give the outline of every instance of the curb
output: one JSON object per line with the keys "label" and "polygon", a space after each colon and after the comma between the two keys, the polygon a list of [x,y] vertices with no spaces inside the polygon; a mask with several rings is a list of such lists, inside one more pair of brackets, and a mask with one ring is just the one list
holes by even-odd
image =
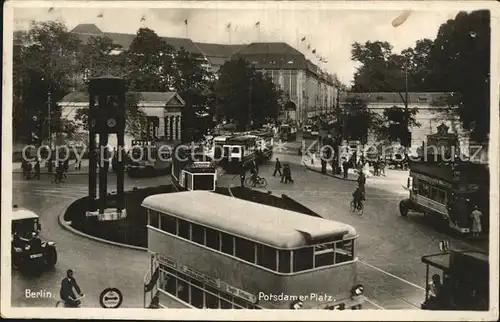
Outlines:
{"label": "curb", "polygon": [[320,174],[326,175],[339,180],[346,181],[357,182],[357,180],[355,179],[344,179],[336,175],[329,174],[328,172],[323,174],[321,171],[314,169],[310,167],[303,161],[303,163],[302,161],[304,167],[309,170]]}
{"label": "curb", "polygon": [[[136,246],[124,244],[107,240],[101,238],[86,234],[72,227],[64,220],[64,216],[68,207],[67,207],[59,214],[58,219],[58,221],[61,227],[75,234],[88,239],[102,243],[120,247],[125,248],[141,251],[147,251],[147,248]],[[73,202],[77,200],[79,199],[75,199]]]}

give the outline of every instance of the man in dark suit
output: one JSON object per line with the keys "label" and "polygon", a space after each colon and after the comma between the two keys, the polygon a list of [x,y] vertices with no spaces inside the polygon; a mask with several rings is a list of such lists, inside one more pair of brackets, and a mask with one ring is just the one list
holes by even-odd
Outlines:
{"label": "man in dark suit", "polygon": [[61,283],[60,294],[61,299],[64,301],[67,306],[74,307],[78,307],[81,303],[74,294],[73,290],[74,288],[81,297],[83,294],[76,281],[73,276],[73,272],[71,269],[67,271],[67,277],[64,278]]}

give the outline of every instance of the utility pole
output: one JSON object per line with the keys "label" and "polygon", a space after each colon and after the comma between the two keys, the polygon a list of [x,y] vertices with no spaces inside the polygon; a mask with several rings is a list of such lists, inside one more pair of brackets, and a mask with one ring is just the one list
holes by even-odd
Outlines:
{"label": "utility pole", "polygon": [[47,93],[48,97],[47,103],[48,105],[48,125],[49,143],[49,147],[52,152],[52,141],[51,122],[51,93],[49,89]]}
{"label": "utility pole", "polygon": [[249,104],[248,121],[248,130],[252,129],[251,128],[252,112],[252,82],[253,78],[250,78],[249,91]]}
{"label": "utility pole", "polygon": [[408,59],[406,59],[405,62],[405,94],[404,107],[405,105],[404,114],[404,128],[406,132],[405,135],[405,147],[409,148],[408,147],[412,144],[409,142],[409,135],[408,137],[409,129],[409,123],[408,106],[409,102],[408,97]]}

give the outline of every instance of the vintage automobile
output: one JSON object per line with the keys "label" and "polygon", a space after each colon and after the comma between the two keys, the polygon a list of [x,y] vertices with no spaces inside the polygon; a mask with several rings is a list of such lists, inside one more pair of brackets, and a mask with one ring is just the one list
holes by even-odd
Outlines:
{"label": "vintage automobile", "polygon": [[38,269],[44,267],[54,267],[57,261],[57,253],[55,243],[51,241],[44,241],[40,238],[39,234],[41,227],[38,215],[32,211],[25,209],[21,209],[14,205],[12,215],[12,266],[24,271],[30,269]]}

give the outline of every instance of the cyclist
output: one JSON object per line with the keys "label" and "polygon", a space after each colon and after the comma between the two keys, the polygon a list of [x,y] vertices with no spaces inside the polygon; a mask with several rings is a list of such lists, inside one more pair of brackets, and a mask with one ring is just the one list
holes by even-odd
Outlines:
{"label": "cyclist", "polygon": [[362,205],[363,195],[362,191],[359,186],[358,186],[354,192],[353,193],[353,198],[354,208],[357,209],[361,209]]}
{"label": "cyclist", "polygon": [[84,296],[82,292],[73,276],[73,272],[70,268],[67,272],[67,276],[61,281],[60,296],[65,305],[71,307],[78,307],[81,303],[81,301],[77,300],[73,290],[74,288],[80,296]]}

